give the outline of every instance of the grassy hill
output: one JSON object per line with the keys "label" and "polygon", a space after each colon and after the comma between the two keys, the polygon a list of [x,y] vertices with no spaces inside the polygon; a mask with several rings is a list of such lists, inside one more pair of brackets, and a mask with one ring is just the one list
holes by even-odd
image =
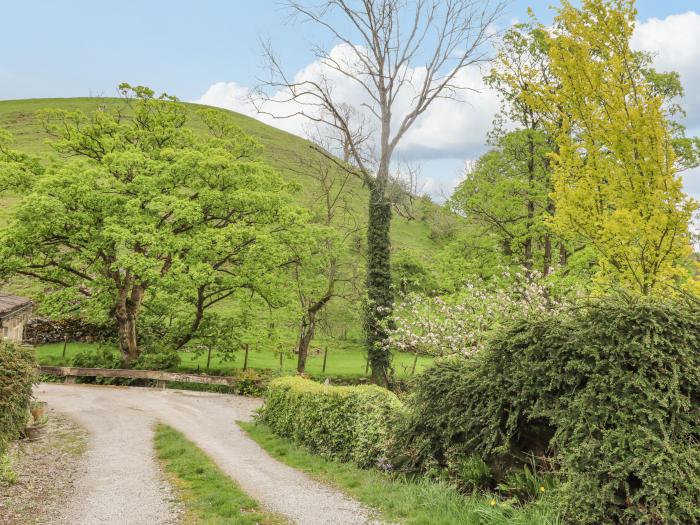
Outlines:
{"label": "grassy hill", "polygon": [[[0,128],[4,128],[14,136],[16,149],[45,157],[56,155],[49,143],[49,139],[36,115],[37,111],[45,109],[79,110],[90,112],[101,106],[123,106],[123,101],[115,98],[73,98],[69,99],[37,99],[0,101]],[[301,189],[296,197],[301,205],[310,206],[319,195],[316,181],[301,174],[304,166],[302,160],[312,154],[310,142],[304,139],[267,125],[250,117],[224,110],[220,110],[247,133],[255,137],[263,145],[263,158],[285,178],[299,182]],[[420,219],[420,211],[417,219],[411,220],[396,215],[391,230],[394,254],[404,250],[421,260],[430,268],[435,252],[440,248],[441,242],[432,238],[429,221]],[[348,319],[347,306],[337,304],[332,306],[329,316],[347,324],[341,331],[346,339],[343,343],[330,341],[327,334],[319,334],[317,345],[330,345],[339,349],[361,348],[361,333],[358,319]],[[348,204],[361,227],[357,238],[364,241],[364,232],[366,225],[368,192],[359,179],[352,181],[348,188]],[[205,128],[197,113],[202,106],[186,104],[191,113],[188,125],[196,132],[204,132]],[[0,228],[4,223],[17,198],[10,196],[5,196],[0,199]],[[26,282],[10,283],[11,288],[33,295],[37,295],[37,288]],[[281,337],[288,342],[285,346],[293,346],[296,323],[291,317],[286,324],[289,337]],[[354,256],[357,265],[365,265],[360,252]],[[430,204],[421,203],[422,208],[428,207],[433,214],[438,208]]]}

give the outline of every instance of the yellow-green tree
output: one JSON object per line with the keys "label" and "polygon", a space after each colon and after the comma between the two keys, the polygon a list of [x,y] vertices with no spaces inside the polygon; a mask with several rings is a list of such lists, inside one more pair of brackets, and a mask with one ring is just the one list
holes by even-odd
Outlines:
{"label": "yellow-green tree", "polygon": [[648,295],[689,276],[687,266],[691,249],[688,224],[697,204],[684,194],[678,172],[680,163],[674,150],[674,128],[669,119],[670,105],[649,67],[649,57],[634,51],[630,46],[636,15],[633,0],[584,0],[578,9],[565,0],[556,15],[554,28],[545,35],[550,70],[555,83],[534,83],[526,96],[528,103],[539,110],[557,113],[552,128],[557,147],[553,156],[553,177],[556,211],[551,224],[559,235],[575,243],[585,243],[595,251],[598,264],[598,280],[601,285],[616,284]]}

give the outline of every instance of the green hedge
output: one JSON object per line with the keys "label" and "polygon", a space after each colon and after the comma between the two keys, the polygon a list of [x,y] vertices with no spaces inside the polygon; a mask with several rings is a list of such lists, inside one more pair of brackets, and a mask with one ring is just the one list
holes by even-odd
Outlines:
{"label": "green hedge", "polygon": [[392,422],[403,407],[396,395],[385,389],[372,385],[350,386],[329,386],[299,377],[282,377],[271,382],[266,393],[264,406],[260,412],[260,419],[280,436],[286,437],[318,454],[343,461],[351,461],[362,467],[374,466],[385,455]]}
{"label": "green hedge", "polygon": [[396,454],[406,463],[426,469],[448,464],[454,455],[476,453],[487,460],[496,475],[505,476],[516,458],[550,456],[547,464],[560,472],[562,482],[557,495],[565,523],[580,525],[616,524],[653,525],[700,524],[700,312],[679,302],[622,298],[606,300],[562,314],[515,320],[497,335],[483,355],[471,360],[441,362],[418,378],[409,416],[398,437]]}
{"label": "green hedge", "polygon": [[33,349],[27,347],[14,345],[8,342],[0,341],[0,456],[4,453],[7,446],[10,441],[17,438],[25,427],[28,418],[33,386],[36,379],[37,366]]}

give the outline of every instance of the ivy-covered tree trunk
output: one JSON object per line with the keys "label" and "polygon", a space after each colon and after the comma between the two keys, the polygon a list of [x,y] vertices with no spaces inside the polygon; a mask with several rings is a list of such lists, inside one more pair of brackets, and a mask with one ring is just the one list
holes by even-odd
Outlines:
{"label": "ivy-covered tree trunk", "polygon": [[390,250],[390,238],[391,206],[386,197],[386,180],[379,176],[370,187],[370,194],[367,245],[367,301],[365,313],[365,322],[366,342],[371,371],[371,381],[375,384],[387,386],[391,364],[391,352],[383,344],[386,337],[385,322],[392,312],[393,296],[391,285]]}

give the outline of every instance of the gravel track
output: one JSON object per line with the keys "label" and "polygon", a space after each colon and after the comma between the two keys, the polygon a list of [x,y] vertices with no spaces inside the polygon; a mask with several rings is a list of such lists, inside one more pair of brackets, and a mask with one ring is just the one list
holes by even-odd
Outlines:
{"label": "gravel track", "polygon": [[304,474],[272,458],[235,424],[236,420],[249,421],[255,408],[260,406],[260,400],[238,396],[184,391],[86,385],[41,384],[37,387],[36,396],[84,426],[90,433],[85,475],[76,482],[76,490],[66,507],[60,523],[75,525],[117,524],[122,525],[168,525],[177,523],[179,512],[169,488],[160,475],[153,453],[153,426],[158,420],[180,430],[210,456],[224,472],[238,482],[243,489],[267,508],[301,525],[362,525],[375,522],[367,508],[336,490],[314,481]]}

